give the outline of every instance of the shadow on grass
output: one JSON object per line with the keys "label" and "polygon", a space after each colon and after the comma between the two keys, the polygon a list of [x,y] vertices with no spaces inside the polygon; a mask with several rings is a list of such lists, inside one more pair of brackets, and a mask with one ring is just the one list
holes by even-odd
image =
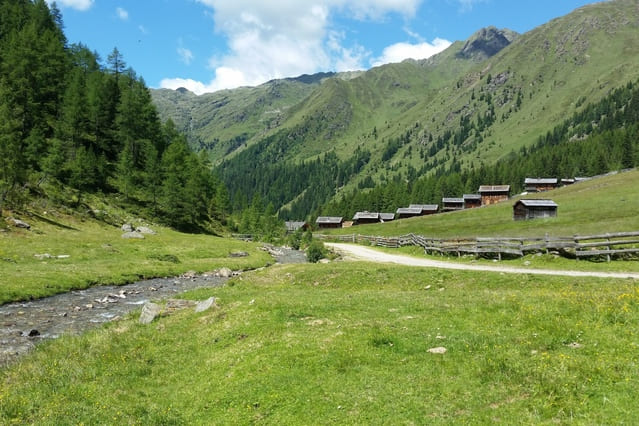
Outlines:
{"label": "shadow on grass", "polygon": [[29,212],[30,215],[42,221],[54,226],[64,229],[76,231],[79,231],[79,229],[63,224],[42,216],[34,212]]}

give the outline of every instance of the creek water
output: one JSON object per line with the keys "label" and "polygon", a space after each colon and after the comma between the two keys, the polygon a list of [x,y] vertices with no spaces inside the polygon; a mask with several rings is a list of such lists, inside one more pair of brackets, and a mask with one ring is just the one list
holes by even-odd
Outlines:
{"label": "creek water", "polygon": [[[31,301],[6,304],[0,306],[0,366],[8,364],[33,349],[35,345],[47,339],[57,338],[63,334],[78,334],[88,329],[119,318],[134,310],[139,309],[148,301],[167,299],[189,290],[202,287],[216,287],[224,284],[228,278],[219,277],[212,273],[199,275],[186,274],[178,277],[149,279],[121,286],[98,286],[70,292]],[[289,249],[269,247],[269,251],[274,257],[277,263],[306,263],[305,253]]]}

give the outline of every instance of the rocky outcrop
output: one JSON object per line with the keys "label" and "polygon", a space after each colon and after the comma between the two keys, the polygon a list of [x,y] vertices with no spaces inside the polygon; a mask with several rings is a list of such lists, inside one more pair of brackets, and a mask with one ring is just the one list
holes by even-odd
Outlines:
{"label": "rocky outcrop", "polygon": [[479,61],[489,58],[493,56],[513,42],[520,34],[508,29],[499,29],[491,26],[482,29],[477,32],[467,40],[457,56],[468,59]]}

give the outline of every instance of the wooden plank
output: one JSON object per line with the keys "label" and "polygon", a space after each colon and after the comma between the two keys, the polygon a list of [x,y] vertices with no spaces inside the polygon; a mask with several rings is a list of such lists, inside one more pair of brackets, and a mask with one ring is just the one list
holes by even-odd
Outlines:
{"label": "wooden plank", "polygon": [[605,250],[589,250],[577,251],[575,252],[576,256],[581,257],[587,256],[608,255],[616,254],[631,253],[639,253],[639,248],[635,248],[631,249],[627,249]]}
{"label": "wooden plank", "polygon": [[605,241],[589,243],[581,243],[577,244],[576,248],[578,249],[591,247],[608,246],[624,245],[631,244],[639,244],[639,240],[615,240],[613,241]]}

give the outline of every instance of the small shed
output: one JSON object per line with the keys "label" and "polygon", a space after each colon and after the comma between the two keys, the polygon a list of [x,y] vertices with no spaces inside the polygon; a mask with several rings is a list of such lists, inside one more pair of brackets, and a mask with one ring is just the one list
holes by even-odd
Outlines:
{"label": "small shed", "polygon": [[513,216],[514,220],[525,220],[539,218],[543,218],[556,217],[558,205],[553,200],[537,199],[523,199],[516,202],[513,207]]}
{"label": "small shed", "polygon": [[462,198],[442,198],[442,211],[445,212],[456,211],[465,209],[464,208],[464,199]]}
{"label": "small shed", "polygon": [[333,229],[342,227],[343,219],[342,217],[335,217],[321,216],[316,219],[316,224],[319,229]]}
{"label": "small shed", "polygon": [[421,209],[421,211],[420,215],[427,215],[434,214],[438,213],[439,209],[439,205],[435,204],[411,204],[410,203],[409,208],[414,209],[412,208]]}
{"label": "small shed", "polygon": [[396,212],[396,217],[397,219],[401,219],[420,216],[422,215],[422,209],[420,208],[412,208],[408,207],[410,208],[398,208]]}
{"label": "small shed", "polygon": [[287,233],[294,233],[299,230],[305,231],[309,228],[309,224],[307,222],[303,221],[286,221],[285,224],[286,229]]}
{"label": "small shed", "polygon": [[525,191],[530,192],[542,192],[554,189],[558,187],[558,178],[525,178]]}
{"label": "small shed", "polygon": [[395,218],[395,213],[380,213],[380,221],[384,223],[385,222],[389,222],[394,220]]}
{"label": "small shed", "polygon": [[352,220],[354,225],[377,223],[381,222],[380,221],[380,214],[378,213],[369,212],[365,211],[366,212],[357,212],[354,216]]}
{"label": "small shed", "polygon": [[483,185],[479,187],[478,193],[481,197],[481,202],[482,206],[495,204],[500,202],[508,200],[510,195],[510,185]]}
{"label": "small shed", "polygon": [[481,195],[477,194],[464,194],[463,197],[464,205],[464,209],[467,209],[481,207]]}

